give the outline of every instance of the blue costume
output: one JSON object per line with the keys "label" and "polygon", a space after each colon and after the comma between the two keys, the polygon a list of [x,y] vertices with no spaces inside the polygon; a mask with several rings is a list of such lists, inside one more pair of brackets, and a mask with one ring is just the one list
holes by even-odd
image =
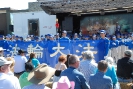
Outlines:
{"label": "blue costume", "polygon": [[75,38],[72,40],[81,40],[79,38]]}
{"label": "blue costume", "polygon": [[69,41],[70,39],[67,37],[62,37],[58,40],[65,40]]}
{"label": "blue costume", "polygon": [[104,39],[102,38],[99,39],[98,46],[98,54],[99,60],[97,61],[103,60],[105,56],[107,56],[109,50],[110,42],[108,38],[107,40],[106,36]]}
{"label": "blue costume", "polygon": [[[104,38],[100,38],[98,44],[97,43],[98,51],[98,59],[99,57],[98,61],[103,60],[105,56],[109,55],[108,54],[110,43],[109,39],[105,37]],[[101,36],[103,33],[105,36],[106,31],[105,33],[105,30],[101,30],[100,32]]]}
{"label": "blue costume", "polygon": [[132,39],[129,43],[128,41],[128,48],[131,50],[133,50],[133,41]]}
{"label": "blue costume", "polygon": [[119,45],[119,41],[117,40],[111,40],[110,43],[110,47],[113,48],[117,48]]}
{"label": "blue costume", "polygon": [[56,63],[57,55],[56,55],[52,57],[50,57],[50,54],[53,54],[56,50],[51,49],[54,47],[57,47],[57,45],[56,41],[50,41],[52,40],[48,41],[45,45],[45,46],[47,49],[47,53],[46,58],[47,64],[54,68]]}

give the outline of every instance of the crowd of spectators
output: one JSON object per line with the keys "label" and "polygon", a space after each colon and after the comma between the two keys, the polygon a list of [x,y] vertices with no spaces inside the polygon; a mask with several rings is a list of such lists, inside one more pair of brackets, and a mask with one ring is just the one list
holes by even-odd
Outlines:
{"label": "crowd of spectators", "polygon": [[[53,68],[44,63],[40,64],[38,60],[36,58],[34,53],[30,53],[30,57],[28,60],[25,56],[25,51],[23,50],[18,50],[18,55],[13,58],[10,57],[6,58],[1,56],[0,59],[0,88],[5,89],[60,89],[59,87],[65,86],[61,89],[126,89],[122,87],[124,83],[125,84],[132,83],[133,75],[132,76],[133,70],[133,60],[131,59],[132,51],[127,49],[124,53],[124,57],[118,60],[118,61],[117,65],[114,65],[114,61],[112,57],[107,57],[97,63],[95,61],[94,55],[92,51],[86,51],[82,52],[82,60],[80,60],[78,56],[73,54],[70,54],[66,56],[65,55],[61,55],[58,60],[58,62],[55,66],[55,68]],[[71,81],[70,84],[66,81]],[[133,86],[126,86],[130,87],[129,89]],[[61,80],[63,81],[60,85]],[[65,79],[66,80],[63,80],[61,79]],[[62,85],[63,82],[64,85]],[[65,76],[67,77],[62,77]]]}

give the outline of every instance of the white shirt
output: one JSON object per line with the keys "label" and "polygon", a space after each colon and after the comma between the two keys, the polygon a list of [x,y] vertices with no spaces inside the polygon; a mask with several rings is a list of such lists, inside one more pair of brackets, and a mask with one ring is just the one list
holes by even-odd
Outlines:
{"label": "white shirt", "polygon": [[18,55],[14,57],[15,62],[14,69],[14,73],[19,73],[25,70],[25,63],[27,62],[27,58],[24,56]]}
{"label": "white shirt", "polygon": [[10,76],[4,73],[0,73],[0,89],[21,89],[19,82],[17,78],[18,77],[12,76]]}
{"label": "white shirt", "polygon": [[25,87],[21,89],[51,89],[47,87],[43,84],[39,85],[34,84],[30,84],[32,85],[25,86]]}
{"label": "white shirt", "polygon": [[12,76],[14,76],[13,72],[9,71],[7,74],[7,75]]}

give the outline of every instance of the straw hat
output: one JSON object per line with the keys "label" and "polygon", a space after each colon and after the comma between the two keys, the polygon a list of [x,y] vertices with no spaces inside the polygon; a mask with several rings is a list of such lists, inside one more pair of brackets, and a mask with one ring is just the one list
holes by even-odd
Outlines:
{"label": "straw hat", "polygon": [[55,69],[54,69],[50,67],[46,64],[40,64],[35,70],[29,73],[28,80],[29,82],[40,85],[40,84],[44,84],[48,82],[54,74],[55,73]]}

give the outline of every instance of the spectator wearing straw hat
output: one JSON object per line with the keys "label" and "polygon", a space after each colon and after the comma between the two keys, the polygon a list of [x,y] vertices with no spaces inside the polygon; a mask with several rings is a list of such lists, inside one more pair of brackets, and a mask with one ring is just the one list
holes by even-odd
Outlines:
{"label": "spectator wearing straw hat", "polygon": [[52,69],[54,68],[47,66],[49,65],[44,64],[40,64],[35,70],[29,73],[28,77],[28,81],[32,83],[33,84],[24,87],[23,89],[51,89],[47,87],[45,85],[51,78],[54,74],[55,73],[55,69]]}

